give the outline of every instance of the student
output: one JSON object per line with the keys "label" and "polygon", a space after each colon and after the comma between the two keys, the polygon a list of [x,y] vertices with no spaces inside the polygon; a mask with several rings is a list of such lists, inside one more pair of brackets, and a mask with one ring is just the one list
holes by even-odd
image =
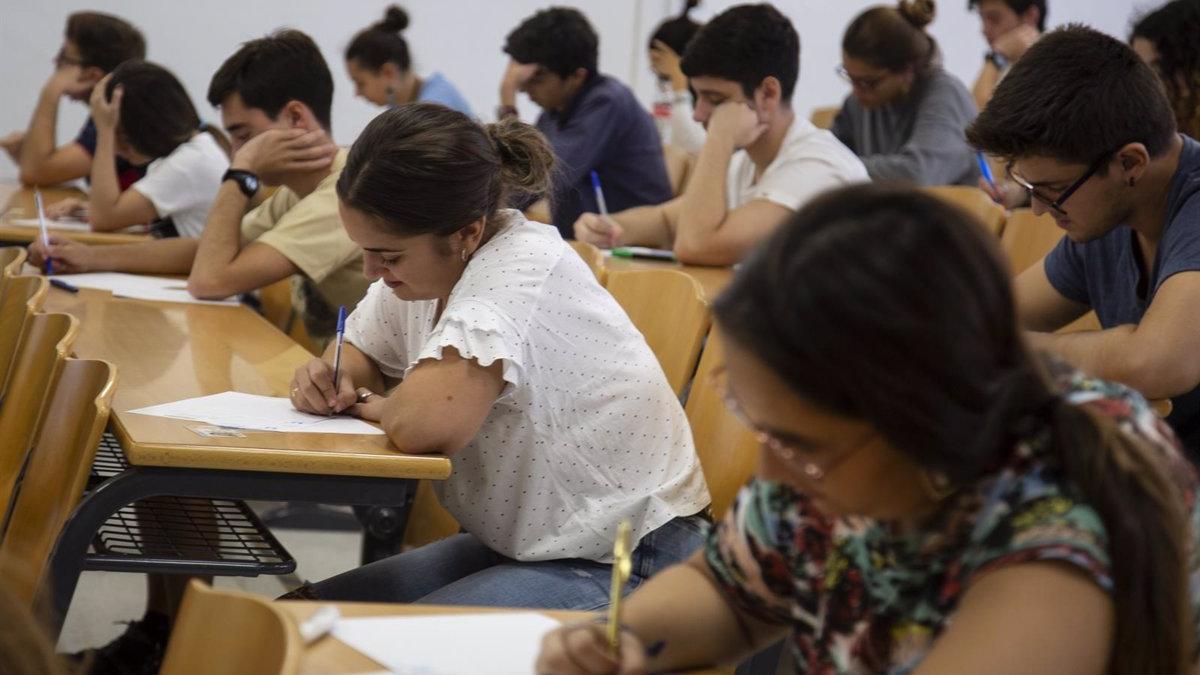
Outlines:
{"label": "student", "polygon": [[1178,128],[1193,138],[1200,138],[1200,24],[1200,0],[1174,0],[1147,14],[1134,25],[1130,39],[1130,46],[1157,74],[1165,88],[1175,114]]}
{"label": "student", "polygon": [[[95,12],[78,12],[68,16],[63,44],[54,59],[55,71],[43,87],[29,127],[24,133],[18,132],[8,135],[1,144],[20,167],[20,180],[27,185],[52,185],[88,176],[97,142],[95,127],[90,117],[73,142],[55,148],[59,100],[65,96],[76,101],[88,102],[94,85],[125,60],[145,58],[145,42],[141,33],[126,21],[112,15]],[[118,159],[116,168],[120,189],[125,189],[144,175],[144,169]]]}
{"label": "student", "polygon": [[460,113],[436,105],[418,104],[391,109],[373,120],[353,146],[337,186],[345,229],[365,253],[365,273],[376,280],[347,323],[339,381],[333,384],[331,350],[296,372],[290,395],[298,410],[323,414],[342,412],[379,422],[400,453],[453,455],[454,475],[435,486],[440,502],[463,525],[463,533],[299,589],[290,597],[556,608],[595,608],[608,602],[612,541],[621,519],[633,523],[635,585],[672,561],[682,560],[703,541],[701,512],[710,501],[685,417],[655,358],[628,317],[552,227],[526,220],[519,211],[502,209],[510,192],[543,193],[550,176],[553,156],[541,133],[511,118],[484,128]]}
{"label": "student", "polygon": [[[210,104],[220,107],[223,125],[233,139],[234,153],[230,170],[224,175],[201,236],[121,245],[89,246],[53,236],[48,252],[39,241],[30,246],[31,259],[37,264],[49,253],[56,272],[113,271],[165,274],[189,274],[188,289],[198,298],[222,298],[248,292],[299,274],[302,280],[293,285],[293,302],[311,337],[321,343],[334,334],[337,306],[353,307],[367,289],[361,274],[361,253],[341,228],[334,187],[346,155],[328,139],[333,84],[329,69],[313,41],[301,32],[290,30],[246,43],[213,75],[208,94]],[[259,183],[281,186],[264,202]]]}
{"label": "student", "polygon": [[601,181],[608,208],[615,211],[642,205],[662,203],[672,196],[661,143],[652,119],[625,85],[597,71],[598,37],[585,17],[576,8],[554,7],[539,11],[508,34],[504,50],[511,58],[500,87],[499,118],[516,115],[516,92],[523,91],[542,109],[536,126],[547,137],[559,162],[550,197],[552,221],[565,238],[573,238],[572,225],[582,212],[599,210],[589,173],[596,171]]}
{"label": "student", "polygon": [[983,34],[989,46],[989,51],[985,54],[983,66],[972,88],[972,95],[978,109],[985,107],[999,81],[1004,77],[1008,70],[1041,36],[1045,29],[1047,6],[1046,0],[969,0],[969,7],[978,10]]}
{"label": "student", "polygon": [[418,77],[413,70],[408,45],[401,33],[409,26],[409,16],[400,6],[392,5],[387,8],[383,19],[356,34],[344,53],[347,71],[356,88],[355,95],[377,105],[390,107],[415,101],[439,103],[473,117],[472,109],[459,91],[439,72],[424,78]]}
{"label": "student", "polygon": [[963,131],[976,114],[976,108],[963,83],[942,68],[938,43],[923,29],[934,19],[934,0],[902,0],[896,7],[878,6],[864,11],[853,20],[843,36],[841,76],[853,86],[830,130],[863,160],[873,180],[911,182],[919,185],[978,184],[979,170],[974,150],[966,144]]}
{"label": "student", "polygon": [[799,71],[799,38],[790,21],[770,4],[735,6],[712,19],[688,45],[681,65],[697,95],[696,119],[706,127],[707,138],[683,195],[664,204],[627,210],[607,218],[585,212],[575,224],[576,238],[604,247],[633,244],[673,248],[677,259],[687,264],[732,265],[794,211],[818,193],[835,186],[869,180],[862,163],[828,131],[818,129],[794,112],[790,103]]}
{"label": "student", "polygon": [[705,138],[704,127],[693,119],[694,110],[693,95],[680,66],[682,56],[687,44],[702,26],[688,16],[700,0],[686,0],[681,14],[660,24],[652,35],[648,45],[651,67],[658,81],[659,95],[653,111],[662,141],[685,150],[693,154],[699,153]]}
{"label": "student", "polygon": [[[1029,191],[1035,213],[1049,213],[1066,235],[1045,259],[1016,278],[1019,317],[1033,345],[1056,353],[1086,372],[1130,385],[1152,399],[1172,398],[1173,411],[1168,419],[1195,460],[1200,449],[1200,355],[1195,348],[1200,332],[1193,309],[1200,299],[1200,144],[1176,132],[1174,117],[1159,80],[1129,47],[1110,37],[1080,25],[1047,33],[1013,68],[967,134],[971,142],[991,154],[1010,160],[1010,177]],[[1103,330],[1063,334],[1052,333],[1094,308]]]}
{"label": "student", "polygon": [[[171,223],[164,228],[179,236],[199,238],[211,205],[229,163],[229,142],[220,131],[202,123],[183,85],[166,68],[144,61],[127,61],[98,83],[90,97],[91,118],[96,129],[97,143],[90,173],[91,189],[87,200],[67,199],[47,207],[48,216],[57,217],[81,210],[86,212],[93,231],[111,231],[159,220]],[[148,165],[147,174],[122,193],[115,170],[115,157],[136,165]]]}
{"label": "student", "polygon": [[[918,190],[859,185],[822,196],[796,214],[748,260],[714,306],[717,327],[726,346],[724,381],[727,404],[762,440],[758,472],[701,550],[681,565],[665,570],[633,593],[622,613],[620,672],[664,672],[737,659],[786,636],[798,673],[1004,673],[1082,675],[1190,672],[1195,634],[1197,521],[1195,473],[1180,454],[1169,429],[1137,393],[1029,353],[1016,325],[1007,269],[994,239],[964,212]],[[618,672],[598,622],[563,627],[546,636],[535,672],[561,674]]]}

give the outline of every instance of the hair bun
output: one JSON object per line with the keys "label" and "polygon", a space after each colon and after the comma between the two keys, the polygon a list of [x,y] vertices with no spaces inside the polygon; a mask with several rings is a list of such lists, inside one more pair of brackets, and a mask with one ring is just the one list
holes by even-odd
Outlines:
{"label": "hair bun", "polygon": [[484,126],[485,133],[497,151],[501,166],[501,179],[511,194],[542,196],[548,189],[555,160],[554,153],[544,136],[536,128],[513,117],[509,117]]}
{"label": "hair bun", "polygon": [[923,29],[931,23],[935,17],[936,9],[934,0],[900,0],[897,8],[900,13],[910,24],[919,29]]}
{"label": "hair bun", "polygon": [[399,33],[405,30],[409,24],[409,16],[402,8],[397,5],[391,5],[385,11],[384,19],[375,25],[376,29],[391,33]]}
{"label": "hair bun", "polygon": [[686,0],[683,8],[680,14],[680,18],[687,18],[692,10],[700,4],[700,0]]}

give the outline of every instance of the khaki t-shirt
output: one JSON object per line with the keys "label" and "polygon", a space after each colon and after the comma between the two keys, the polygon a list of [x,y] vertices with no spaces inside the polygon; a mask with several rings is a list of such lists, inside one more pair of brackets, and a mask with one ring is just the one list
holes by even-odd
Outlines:
{"label": "khaki t-shirt", "polygon": [[346,160],[347,151],[342,148],[335,157],[330,175],[320,182],[313,192],[302,199],[288,187],[281,187],[261,205],[244,216],[242,223],[242,236],[247,241],[256,241],[274,248],[299,268],[303,278],[293,278],[293,305],[300,314],[310,335],[320,342],[335,333],[337,306],[344,305],[351,311],[363,296],[369,284],[362,274],[362,252],[346,234],[340,221],[335,186]]}

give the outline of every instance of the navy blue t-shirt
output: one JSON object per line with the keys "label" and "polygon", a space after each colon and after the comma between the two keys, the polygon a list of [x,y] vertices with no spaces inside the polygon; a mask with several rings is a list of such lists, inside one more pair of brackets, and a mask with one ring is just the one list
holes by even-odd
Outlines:
{"label": "navy blue t-shirt", "polygon": [[[116,157],[116,167],[120,191],[124,191],[139,180],[145,175],[146,167],[141,167],[131,164],[120,157]],[[94,156],[97,142],[97,132],[92,118],[89,116],[75,141],[86,150],[90,156]],[[84,178],[90,178],[90,174]]]}
{"label": "navy blue t-shirt", "polygon": [[[1075,243],[1065,236],[1045,259],[1045,270],[1050,282],[1059,293],[1072,300],[1091,306],[1096,312],[1101,326],[1105,328],[1139,323],[1152,301],[1158,289],[1168,278],[1177,273],[1200,270],[1200,143],[1183,135],[1184,144],[1168,197],[1165,226],[1156,253],[1145,296],[1139,296],[1138,289],[1141,276],[1133,230],[1126,225],[1118,226],[1100,238],[1084,243]],[[1173,411],[1167,419],[1194,460],[1200,460],[1200,387],[1172,399]]]}
{"label": "navy blue t-shirt", "polygon": [[573,225],[582,213],[599,211],[590,176],[591,171],[596,171],[600,179],[607,208],[613,212],[644,205],[655,205],[671,200],[672,195],[660,138],[651,116],[639,103],[627,86],[611,78],[598,74],[587,81],[567,108],[560,112],[543,111],[535,125],[547,138],[558,160],[553,181],[551,212],[553,223],[567,239],[574,239]]}

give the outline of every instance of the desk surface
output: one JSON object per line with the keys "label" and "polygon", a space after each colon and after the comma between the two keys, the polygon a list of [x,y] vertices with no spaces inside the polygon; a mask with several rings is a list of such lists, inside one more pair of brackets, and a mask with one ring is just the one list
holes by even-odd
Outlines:
{"label": "desk surface", "polygon": [[641,258],[608,257],[605,261],[605,268],[611,271],[618,271],[648,269],[675,269],[685,272],[699,281],[704,291],[706,300],[712,302],[732,279],[733,271],[731,267],[711,267],[683,265],[677,262],[665,261]]}
{"label": "desk surface", "polygon": [[356,435],[243,431],[245,438],[203,437],[190,429],[201,423],[127,413],[130,409],[231,390],[262,395],[285,396],[294,371],[313,356],[247,307],[153,302],[116,298],[106,291],[82,288],[77,295],[52,287],[44,305],[46,311],[70,313],[80,320],[81,328],[74,350],[79,357],[105,359],[117,365],[118,375],[111,426],[125,450],[127,459],[134,465],[335,475],[446,479],[452,470],[449,459],[439,456],[412,456],[399,454],[382,435]]}
{"label": "desk surface", "polygon": [[[303,675],[327,675],[335,673],[364,672],[381,669],[380,665],[335,638],[327,637],[305,647],[299,672]],[[393,616],[405,616],[456,613],[473,613],[513,611],[491,608],[453,607],[372,603],[334,603],[344,617]],[[286,613],[301,622],[326,603],[301,601],[282,601],[277,603]],[[592,618],[594,614],[582,612],[535,610],[564,622],[586,620]],[[717,675],[733,673],[733,668],[687,671],[699,675]],[[469,636],[464,636],[464,646],[469,646]]]}
{"label": "desk surface", "polygon": [[[8,221],[13,218],[35,218],[36,212],[33,190],[13,183],[0,183],[0,201],[3,205],[0,211],[0,242],[26,244],[33,242],[39,233],[39,229],[30,227],[13,225]],[[89,244],[116,244],[146,241],[151,237],[144,233],[114,232],[91,232],[50,228],[51,233]],[[45,205],[71,197],[85,197],[86,193],[74,188],[59,188],[41,189]]]}

